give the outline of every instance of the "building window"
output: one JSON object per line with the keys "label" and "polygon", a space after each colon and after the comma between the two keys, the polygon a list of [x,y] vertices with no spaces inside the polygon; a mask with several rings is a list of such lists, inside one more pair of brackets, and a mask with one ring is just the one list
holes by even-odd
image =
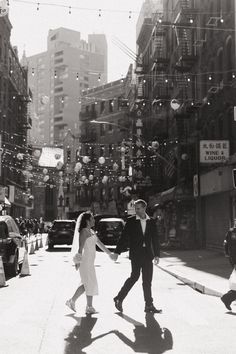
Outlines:
{"label": "building window", "polygon": [[113,112],[114,110],[114,101],[113,100],[109,100],[109,112]]}
{"label": "building window", "polygon": [[105,101],[101,101],[100,106],[100,114],[102,114],[105,110]]}
{"label": "building window", "polygon": [[62,51],[57,52],[55,53],[55,57],[58,56],[63,55],[64,52]]}

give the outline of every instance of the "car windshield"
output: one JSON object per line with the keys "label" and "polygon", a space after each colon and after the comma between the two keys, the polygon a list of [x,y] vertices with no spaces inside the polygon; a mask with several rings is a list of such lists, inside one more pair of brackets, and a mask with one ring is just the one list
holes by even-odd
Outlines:
{"label": "car windshield", "polygon": [[55,229],[74,229],[75,227],[75,223],[73,222],[56,222],[54,223],[52,228]]}
{"label": "car windshield", "polygon": [[123,227],[122,223],[118,221],[107,222],[103,222],[101,221],[98,226],[99,231],[118,231],[116,232],[122,231]]}

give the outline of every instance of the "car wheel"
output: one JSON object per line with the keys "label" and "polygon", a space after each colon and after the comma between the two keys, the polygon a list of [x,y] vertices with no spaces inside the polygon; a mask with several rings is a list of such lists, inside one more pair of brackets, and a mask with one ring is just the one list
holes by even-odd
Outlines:
{"label": "car wheel", "polygon": [[48,249],[51,250],[54,248],[54,244],[50,243],[48,245]]}
{"label": "car wheel", "polygon": [[14,262],[8,265],[8,268],[9,274],[11,277],[15,277],[18,274],[19,270],[18,259],[18,255],[16,254],[14,258]]}

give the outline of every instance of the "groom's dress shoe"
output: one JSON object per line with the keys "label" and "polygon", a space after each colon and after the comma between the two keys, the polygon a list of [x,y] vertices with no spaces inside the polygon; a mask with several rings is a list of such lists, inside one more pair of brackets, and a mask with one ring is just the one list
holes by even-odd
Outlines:
{"label": "groom's dress shoe", "polygon": [[122,301],[115,297],[113,300],[114,300],[115,305],[116,309],[120,312],[123,312]]}
{"label": "groom's dress shoe", "polygon": [[232,309],[230,305],[230,302],[225,299],[227,298],[223,295],[221,298],[221,300],[224,304],[227,309],[231,311]]}
{"label": "groom's dress shoe", "polygon": [[146,305],[145,308],[145,312],[148,313],[162,313],[162,309],[160,309],[154,308],[156,307],[152,304],[153,305],[148,305],[150,306]]}

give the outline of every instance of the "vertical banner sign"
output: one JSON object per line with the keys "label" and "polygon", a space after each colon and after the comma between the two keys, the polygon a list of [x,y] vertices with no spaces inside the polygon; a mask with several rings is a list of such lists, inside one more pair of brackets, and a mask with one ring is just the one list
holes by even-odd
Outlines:
{"label": "vertical banner sign", "polygon": [[0,133],[0,178],[2,175],[2,151],[3,153],[2,144],[2,136]]}

